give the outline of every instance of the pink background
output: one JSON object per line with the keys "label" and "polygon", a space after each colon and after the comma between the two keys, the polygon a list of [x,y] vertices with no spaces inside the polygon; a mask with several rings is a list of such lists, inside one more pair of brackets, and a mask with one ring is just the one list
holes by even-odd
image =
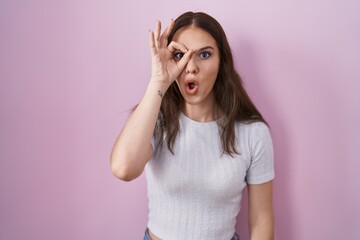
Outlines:
{"label": "pink background", "polygon": [[[274,197],[276,228],[276,239],[285,240],[323,239],[332,240],[360,240],[360,189],[359,185],[360,153],[360,46],[360,2],[355,0],[339,1],[332,0],[274,1],[160,1],[70,0],[66,1],[24,0],[1,0],[0,5],[0,240],[35,239],[80,239],[97,240],[142,239],[147,219],[147,203],[145,175],[129,183],[120,182],[111,175],[109,161],[112,146],[131,109],[141,98],[150,76],[150,61],[148,47],[148,29],[153,28],[156,18],[166,22],[187,10],[205,11],[216,17],[224,27],[233,50],[237,68],[243,77],[248,91],[271,125],[276,154],[276,174]],[[243,239],[247,239],[246,206],[244,201],[237,229]]]}

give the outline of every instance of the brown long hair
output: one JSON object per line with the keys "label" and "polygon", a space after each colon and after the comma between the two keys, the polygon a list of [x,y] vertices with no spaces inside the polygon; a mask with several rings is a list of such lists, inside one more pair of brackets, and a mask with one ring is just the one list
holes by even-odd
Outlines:
{"label": "brown long hair", "polygon": [[[220,55],[220,63],[218,75],[213,89],[216,103],[223,112],[225,116],[219,125],[219,133],[221,137],[223,152],[230,155],[235,153],[239,154],[236,148],[235,123],[237,122],[249,123],[259,121],[266,123],[266,122],[249,97],[243,86],[242,80],[234,68],[232,53],[224,31],[220,24],[214,18],[207,14],[202,12],[186,12],[177,18],[171,33],[167,39],[170,44],[175,33],[181,28],[193,25],[206,31],[215,39]],[[168,148],[174,155],[173,148],[179,128],[179,115],[184,106],[184,100],[175,81],[166,92],[163,98],[160,110],[159,119],[159,126],[156,127],[155,135],[161,145],[165,135]]]}

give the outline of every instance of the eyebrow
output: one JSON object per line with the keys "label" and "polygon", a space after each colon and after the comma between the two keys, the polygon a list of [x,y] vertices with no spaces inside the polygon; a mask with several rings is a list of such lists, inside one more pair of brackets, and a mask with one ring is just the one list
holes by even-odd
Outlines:
{"label": "eyebrow", "polygon": [[201,48],[195,51],[202,51],[206,49],[210,49],[215,50],[212,46],[208,46]]}

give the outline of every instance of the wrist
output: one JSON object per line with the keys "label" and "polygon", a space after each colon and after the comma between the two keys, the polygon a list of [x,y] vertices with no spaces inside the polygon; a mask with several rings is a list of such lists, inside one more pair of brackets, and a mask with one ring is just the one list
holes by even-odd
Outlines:
{"label": "wrist", "polygon": [[160,100],[162,100],[163,96],[164,96],[166,91],[168,87],[164,86],[160,84],[155,84],[149,83],[149,84],[146,91],[146,95],[149,95],[158,98]]}
{"label": "wrist", "polygon": [[147,88],[148,91],[154,92],[160,96],[162,98],[165,94],[165,93],[169,87],[169,85],[167,84],[160,83],[156,81],[150,80],[150,81]]}

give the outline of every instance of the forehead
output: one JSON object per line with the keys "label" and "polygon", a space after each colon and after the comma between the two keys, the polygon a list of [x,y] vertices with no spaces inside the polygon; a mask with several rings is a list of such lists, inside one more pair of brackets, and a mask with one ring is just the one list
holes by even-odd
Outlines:
{"label": "forehead", "polygon": [[184,45],[188,49],[193,49],[195,50],[208,46],[214,47],[212,48],[217,49],[217,45],[215,40],[209,33],[202,29],[195,26],[189,26],[187,27],[181,28],[174,34],[173,41],[175,41]]}

